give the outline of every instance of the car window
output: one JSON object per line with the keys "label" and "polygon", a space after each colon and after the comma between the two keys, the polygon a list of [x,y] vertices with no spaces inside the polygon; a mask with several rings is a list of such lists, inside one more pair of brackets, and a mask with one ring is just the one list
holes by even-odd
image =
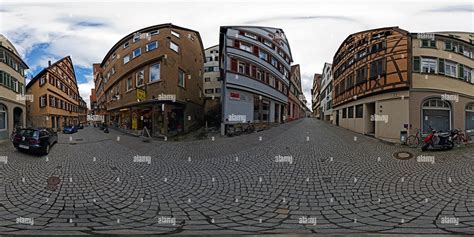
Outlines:
{"label": "car window", "polygon": [[46,136],[48,136],[50,134],[46,131],[48,130],[42,130],[40,133],[41,137]]}
{"label": "car window", "polygon": [[28,137],[37,137],[39,136],[39,132],[37,130],[29,129],[23,129],[19,131],[18,130],[18,134],[21,136]]}

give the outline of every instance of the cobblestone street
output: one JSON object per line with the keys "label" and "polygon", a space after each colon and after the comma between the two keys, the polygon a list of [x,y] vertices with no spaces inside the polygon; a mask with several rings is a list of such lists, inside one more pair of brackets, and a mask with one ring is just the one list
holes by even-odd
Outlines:
{"label": "cobblestone street", "polygon": [[[87,127],[72,135],[59,134],[59,143],[53,146],[49,155],[40,157],[16,151],[10,143],[0,144],[0,156],[7,156],[7,162],[0,163],[0,234],[38,234],[76,234],[249,234],[280,233],[445,233],[474,234],[474,152],[472,147],[459,147],[447,152],[423,152],[402,146],[391,145],[317,120],[307,118],[278,126],[262,132],[234,137],[218,137],[189,142],[158,141],[142,142],[140,138],[125,135],[113,130],[107,135],[97,128]],[[395,159],[392,154],[398,151],[409,151],[415,155],[409,160]],[[55,189],[47,188],[50,176],[59,176],[60,182]],[[419,155],[434,157],[434,162],[421,162],[416,160]],[[19,217],[31,219],[35,224],[18,223]]]}

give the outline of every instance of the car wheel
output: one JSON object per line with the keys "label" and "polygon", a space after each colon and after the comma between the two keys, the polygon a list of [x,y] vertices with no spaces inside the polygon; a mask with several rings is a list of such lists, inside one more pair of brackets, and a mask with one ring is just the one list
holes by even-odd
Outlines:
{"label": "car wheel", "polygon": [[46,145],[43,152],[44,155],[48,155],[50,150],[50,144],[49,143],[47,144]]}

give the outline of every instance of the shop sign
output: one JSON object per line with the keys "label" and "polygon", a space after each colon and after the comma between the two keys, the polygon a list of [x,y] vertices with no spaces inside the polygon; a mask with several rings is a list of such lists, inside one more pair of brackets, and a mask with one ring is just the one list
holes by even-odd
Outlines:
{"label": "shop sign", "polygon": [[146,97],[146,92],[142,89],[137,89],[136,92],[137,101],[144,101]]}
{"label": "shop sign", "polygon": [[230,99],[233,100],[240,100],[240,93],[230,92]]}

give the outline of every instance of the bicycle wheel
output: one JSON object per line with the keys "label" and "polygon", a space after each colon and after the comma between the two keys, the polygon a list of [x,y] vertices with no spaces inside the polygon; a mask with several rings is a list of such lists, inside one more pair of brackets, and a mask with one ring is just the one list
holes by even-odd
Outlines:
{"label": "bicycle wheel", "polygon": [[471,140],[471,136],[467,133],[464,134],[464,139],[465,143],[469,143]]}
{"label": "bicycle wheel", "polygon": [[420,143],[420,139],[416,136],[414,135],[410,135],[407,139],[406,143],[409,147],[414,148],[418,147],[419,143]]}

